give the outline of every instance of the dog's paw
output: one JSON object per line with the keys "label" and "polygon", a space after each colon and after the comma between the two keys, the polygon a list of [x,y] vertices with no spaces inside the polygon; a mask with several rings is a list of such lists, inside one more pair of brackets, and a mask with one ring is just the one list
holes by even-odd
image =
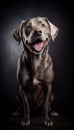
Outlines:
{"label": "dog's paw", "polygon": [[21,124],[24,128],[24,126],[29,126],[30,124],[30,120],[24,120],[26,121],[22,120],[21,123]]}
{"label": "dog's paw", "polygon": [[53,126],[53,122],[49,119],[44,121],[44,125],[49,127],[52,126]]}
{"label": "dog's paw", "polygon": [[56,117],[60,115],[56,112],[54,111],[53,111],[51,112],[51,116]]}

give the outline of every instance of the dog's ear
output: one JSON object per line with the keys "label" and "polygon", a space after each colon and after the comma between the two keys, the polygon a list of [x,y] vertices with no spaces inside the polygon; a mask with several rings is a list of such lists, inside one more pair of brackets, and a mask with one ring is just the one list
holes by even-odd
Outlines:
{"label": "dog's ear", "polygon": [[17,42],[18,41],[20,44],[21,40],[21,31],[23,23],[25,23],[24,19],[21,23],[16,29],[13,33],[13,36]]}
{"label": "dog's ear", "polygon": [[55,40],[56,36],[57,36],[59,31],[58,27],[57,27],[53,24],[46,18],[45,19],[46,21],[49,25],[51,32],[51,37],[53,41]]}

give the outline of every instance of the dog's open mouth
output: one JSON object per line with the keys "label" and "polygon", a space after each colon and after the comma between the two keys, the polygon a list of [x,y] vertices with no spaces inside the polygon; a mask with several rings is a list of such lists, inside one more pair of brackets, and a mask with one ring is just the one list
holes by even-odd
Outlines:
{"label": "dog's open mouth", "polygon": [[39,39],[36,40],[36,41],[30,44],[30,45],[32,49],[33,50],[37,52],[39,52],[49,43],[47,41],[43,41]]}

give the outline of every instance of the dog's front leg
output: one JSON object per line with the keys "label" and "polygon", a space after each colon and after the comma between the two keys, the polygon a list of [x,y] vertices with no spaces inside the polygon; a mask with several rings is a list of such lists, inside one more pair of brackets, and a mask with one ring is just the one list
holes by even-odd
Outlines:
{"label": "dog's front leg", "polygon": [[26,93],[23,89],[24,88],[21,88],[20,93],[22,98],[24,111],[24,116],[22,121],[21,122],[22,127],[23,126],[27,126],[30,125],[30,110],[28,101]]}
{"label": "dog's front leg", "polygon": [[50,84],[47,89],[46,94],[44,106],[44,111],[43,112],[44,116],[43,114],[44,118],[44,122],[45,126],[52,126],[53,124],[53,123],[50,119],[48,115],[50,102],[49,103],[51,96],[51,84]]}

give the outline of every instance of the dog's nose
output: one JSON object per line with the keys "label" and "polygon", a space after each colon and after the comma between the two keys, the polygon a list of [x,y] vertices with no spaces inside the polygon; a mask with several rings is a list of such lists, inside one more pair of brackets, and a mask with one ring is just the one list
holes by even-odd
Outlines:
{"label": "dog's nose", "polygon": [[42,32],[41,30],[34,30],[34,35],[37,36],[41,36]]}

